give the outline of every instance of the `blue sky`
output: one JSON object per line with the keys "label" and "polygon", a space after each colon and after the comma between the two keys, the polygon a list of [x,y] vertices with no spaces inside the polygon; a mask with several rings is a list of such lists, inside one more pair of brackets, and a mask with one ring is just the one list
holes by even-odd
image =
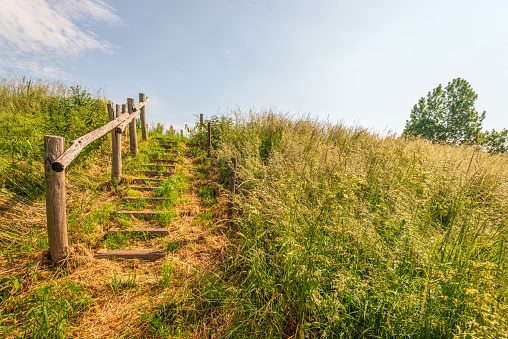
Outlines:
{"label": "blue sky", "polygon": [[203,113],[207,116],[239,108],[244,111],[271,108],[281,112],[308,113],[321,119],[361,125],[381,132],[389,130],[401,133],[413,105],[439,84],[446,84],[457,76],[466,79],[479,96],[475,107],[480,111],[486,110],[485,129],[502,129],[508,127],[508,116],[504,98],[508,92],[508,45],[505,41],[508,34],[508,1],[473,1],[331,0],[147,0],[143,1],[121,0],[0,0],[0,76],[22,75],[79,84],[91,90],[102,89],[106,97],[116,103],[124,103],[127,97],[137,98],[142,91],[152,99],[147,109],[148,120],[181,126],[195,121],[194,115]]}

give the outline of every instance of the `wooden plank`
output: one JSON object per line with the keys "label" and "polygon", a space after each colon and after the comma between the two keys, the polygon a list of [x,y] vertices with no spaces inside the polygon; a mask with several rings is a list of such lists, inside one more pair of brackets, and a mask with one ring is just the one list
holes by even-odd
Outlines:
{"label": "wooden plank", "polygon": [[136,186],[132,186],[129,188],[134,190],[141,191],[153,191],[154,189],[154,187],[142,187]]}
{"label": "wooden plank", "polygon": [[158,171],[159,169],[170,170],[175,170],[175,166],[173,165],[154,164],[153,164],[144,164],[143,166],[149,167],[152,170]]}
{"label": "wooden plank", "polygon": [[139,199],[149,202],[153,201],[154,202],[160,202],[169,200],[171,200],[163,197],[125,197],[124,200],[129,201],[136,201]]}
{"label": "wooden plank", "polygon": [[159,144],[160,147],[165,149],[168,150],[173,150],[174,148],[175,147],[171,145]]}
{"label": "wooden plank", "polygon": [[125,228],[111,228],[108,232],[109,235],[120,234],[134,234],[138,235],[157,236],[168,236],[169,232],[167,228],[129,228],[131,229]]}
{"label": "wooden plank", "polygon": [[179,152],[175,150],[165,149],[153,149],[150,151],[160,152],[164,152],[162,153],[177,155],[178,153]]}
{"label": "wooden plank", "polygon": [[100,250],[93,256],[97,259],[113,259],[111,260],[120,259],[141,259],[149,261],[154,261],[165,257],[165,251],[161,250]]}
{"label": "wooden plank", "polygon": [[129,179],[128,182],[134,184],[140,184],[155,183],[159,183],[163,181],[164,181],[164,179],[156,178],[132,178],[134,179]]}
{"label": "wooden plank", "polygon": [[152,219],[159,215],[162,212],[158,211],[131,211],[121,210],[116,212],[117,215],[131,216],[140,219]]}
{"label": "wooden plank", "polygon": [[169,177],[175,174],[173,173],[175,172],[170,172],[152,171],[144,171],[144,174],[148,177]]}
{"label": "wooden plank", "polygon": [[165,142],[175,145],[177,145],[178,142],[176,141],[169,141],[165,138],[163,138],[157,137],[156,140]]}
{"label": "wooden plank", "polygon": [[153,163],[162,163],[175,164],[176,162],[176,160],[162,159],[149,158],[150,162]]}

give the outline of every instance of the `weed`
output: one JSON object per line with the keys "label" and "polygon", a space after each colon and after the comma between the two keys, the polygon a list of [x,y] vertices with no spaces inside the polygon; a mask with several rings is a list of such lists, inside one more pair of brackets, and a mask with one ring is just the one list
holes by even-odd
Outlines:
{"label": "weed", "polygon": [[135,271],[131,272],[124,280],[120,275],[114,274],[111,280],[108,284],[112,291],[116,293],[117,292],[124,289],[138,288],[139,286],[139,279]]}
{"label": "weed", "polygon": [[175,212],[176,211],[168,210],[164,210],[159,213],[157,217],[157,218],[161,223],[162,225],[166,226],[170,226],[173,219],[177,216]]}
{"label": "weed", "polygon": [[208,207],[214,204],[217,193],[212,187],[208,186],[204,186],[200,188],[199,188],[198,192],[203,201],[203,206]]}
{"label": "weed", "polygon": [[123,232],[119,232],[112,235],[108,235],[108,236],[104,242],[104,246],[109,249],[117,249],[125,247],[127,245],[128,241],[131,237],[127,233]]}
{"label": "weed", "polygon": [[167,243],[165,249],[166,251],[171,253],[175,252],[179,250],[181,246],[181,242],[179,241],[172,241]]}
{"label": "weed", "polygon": [[165,261],[161,267],[159,272],[157,276],[157,285],[161,287],[169,287],[171,284],[173,275],[172,270],[172,266],[170,262],[166,261]]}

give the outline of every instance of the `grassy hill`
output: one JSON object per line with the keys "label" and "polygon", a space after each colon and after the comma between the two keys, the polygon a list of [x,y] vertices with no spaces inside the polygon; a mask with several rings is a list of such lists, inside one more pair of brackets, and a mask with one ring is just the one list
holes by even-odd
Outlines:
{"label": "grassy hill", "polygon": [[[47,247],[42,162],[44,133],[65,136],[67,142],[106,123],[106,100],[80,88],[20,78],[3,81],[0,87],[0,254],[0,334],[6,337],[45,337],[254,338],[453,338],[496,338],[508,336],[508,281],[507,266],[508,158],[504,155],[491,155],[472,147],[433,144],[425,140],[381,136],[367,130],[269,111],[243,113],[236,112],[212,118],[213,159],[208,161],[202,148],[207,135],[197,126],[190,130],[191,138],[172,137],[180,145],[175,159],[175,176],[163,183],[155,193],[170,198],[164,224],[171,236],[149,240],[169,252],[164,260],[147,264],[136,261],[110,262],[93,259],[92,254],[99,246],[137,248],[146,240],[121,236],[104,238],[108,228],[116,226],[139,227],[140,221],[115,216],[116,209],[145,207],[143,200],[126,203],[124,197],[135,194],[126,184],[110,187],[110,140],[106,137],[87,147],[67,171],[67,217],[72,254],[64,267],[54,268],[43,265],[41,253]],[[231,156],[238,159],[235,221],[226,227],[225,210],[225,190]],[[136,173],[154,152],[155,140],[140,144],[140,157],[124,156],[124,174]],[[150,136],[161,136],[161,130],[151,131]],[[178,215],[184,207],[193,213]]]}
{"label": "grassy hill", "polygon": [[244,113],[236,112],[213,120],[214,144],[219,170],[226,174],[231,156],[238,159],[238,215],[235,232],[237,238],[226,267],[199,297],[206,300],[201,304],[222,309],[220,321],[230,323],[231,337],[312,337],[335,338],[382,337],[440,338],[461,337],[508,337],[508,279],[507,268],[508,156],[490,155],[477,148],[434,144],[427,141],[376,135],[362,128],[352,128],[311,119],[264,111]]}

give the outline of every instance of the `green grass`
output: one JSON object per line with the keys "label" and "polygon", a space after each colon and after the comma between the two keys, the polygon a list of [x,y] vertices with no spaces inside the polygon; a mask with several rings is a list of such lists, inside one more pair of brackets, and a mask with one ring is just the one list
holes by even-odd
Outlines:
{"label": "green grass", "polygon": [[123,277],[116,274],[114,274],[111,280],[108,284],[108,285],[114,293],[121,291],[126,289],[139,288],[139,279],[135,271],[132,271],[127,277],[123,278]]}
{"label": "green grass", "polygon": [[210,186],[204,186],[200,188],[199,187],[198,192],[202,200],[205,207],[209,207],[213,205],[215,202],[217,194],[216,190]]}
{"label": "green grass", "polygon": [[[57,135],[65,137],[67,145],[73,140],[105,124],[108,120],[105,101],[98,96],[94,96],[78,86],[69,87],[59,82],[53,83],[24,78],[0,79],[0,155],[2,159],[0,167],[0,186],[16,194],[33,199],[42,198],[44,193],[44,179],[41,167],[44,150],[43,135]],[[81,152],[79,159],[75,160],[72,167],[78,167],[82,165],[82,161],[92,156],[102,148],[102,139],[93,143]]]}
{"label": "green grass", "polygon": [[[237,338],[323,337],[330,338],[393,338],[503,337],[508,335],[508,285],[506,243],[508,229],[505,218],[508,208],[508,158],[504,155],[491,156],[471,147],[432,144],[424,140],[413,140],[373,134],[362,128],[350,128],[310,119],[266,112],[252,113],[248,115],[237,113],[234,117],[217,117],[212,120],[215,138],[213,147],[220,180],[226,185],[231,157],[238,158],[238,214],[235,225],[236,242],[223,269],[210,277],[211,283],[194,290],[194,300],[206,300],[213,294],[213,307],[203,301],[184,304],[179,310],[195,305],[204,318],[230,323],[221,334]],[[201,136],[197,132],[195,144],[199,145]]]}
{"label": "green grass", "polygon": [[[161,267],[156,277],[158,286],[166,288],[166,287],[170,287],[173,280],[173,270],[171,262],[165,261]],[[171,252],[175,252],[174,248]],[[167,249],[165,250],[169,251],[171,250]]]}
{"label": "green grass", "polygon": [[[21,338],[66,338],[68,330],[76,325],[77,320],[89,310],[93,303],[90,293],[82,286],[73,282],[69,282],[56,286],[48,285],[37,288],[23,298],[10,303],[1,311],[4,322],[0,328],[2,335],[14,335]],[[21,322],[24,324],[22,329],[16,326]]]}

